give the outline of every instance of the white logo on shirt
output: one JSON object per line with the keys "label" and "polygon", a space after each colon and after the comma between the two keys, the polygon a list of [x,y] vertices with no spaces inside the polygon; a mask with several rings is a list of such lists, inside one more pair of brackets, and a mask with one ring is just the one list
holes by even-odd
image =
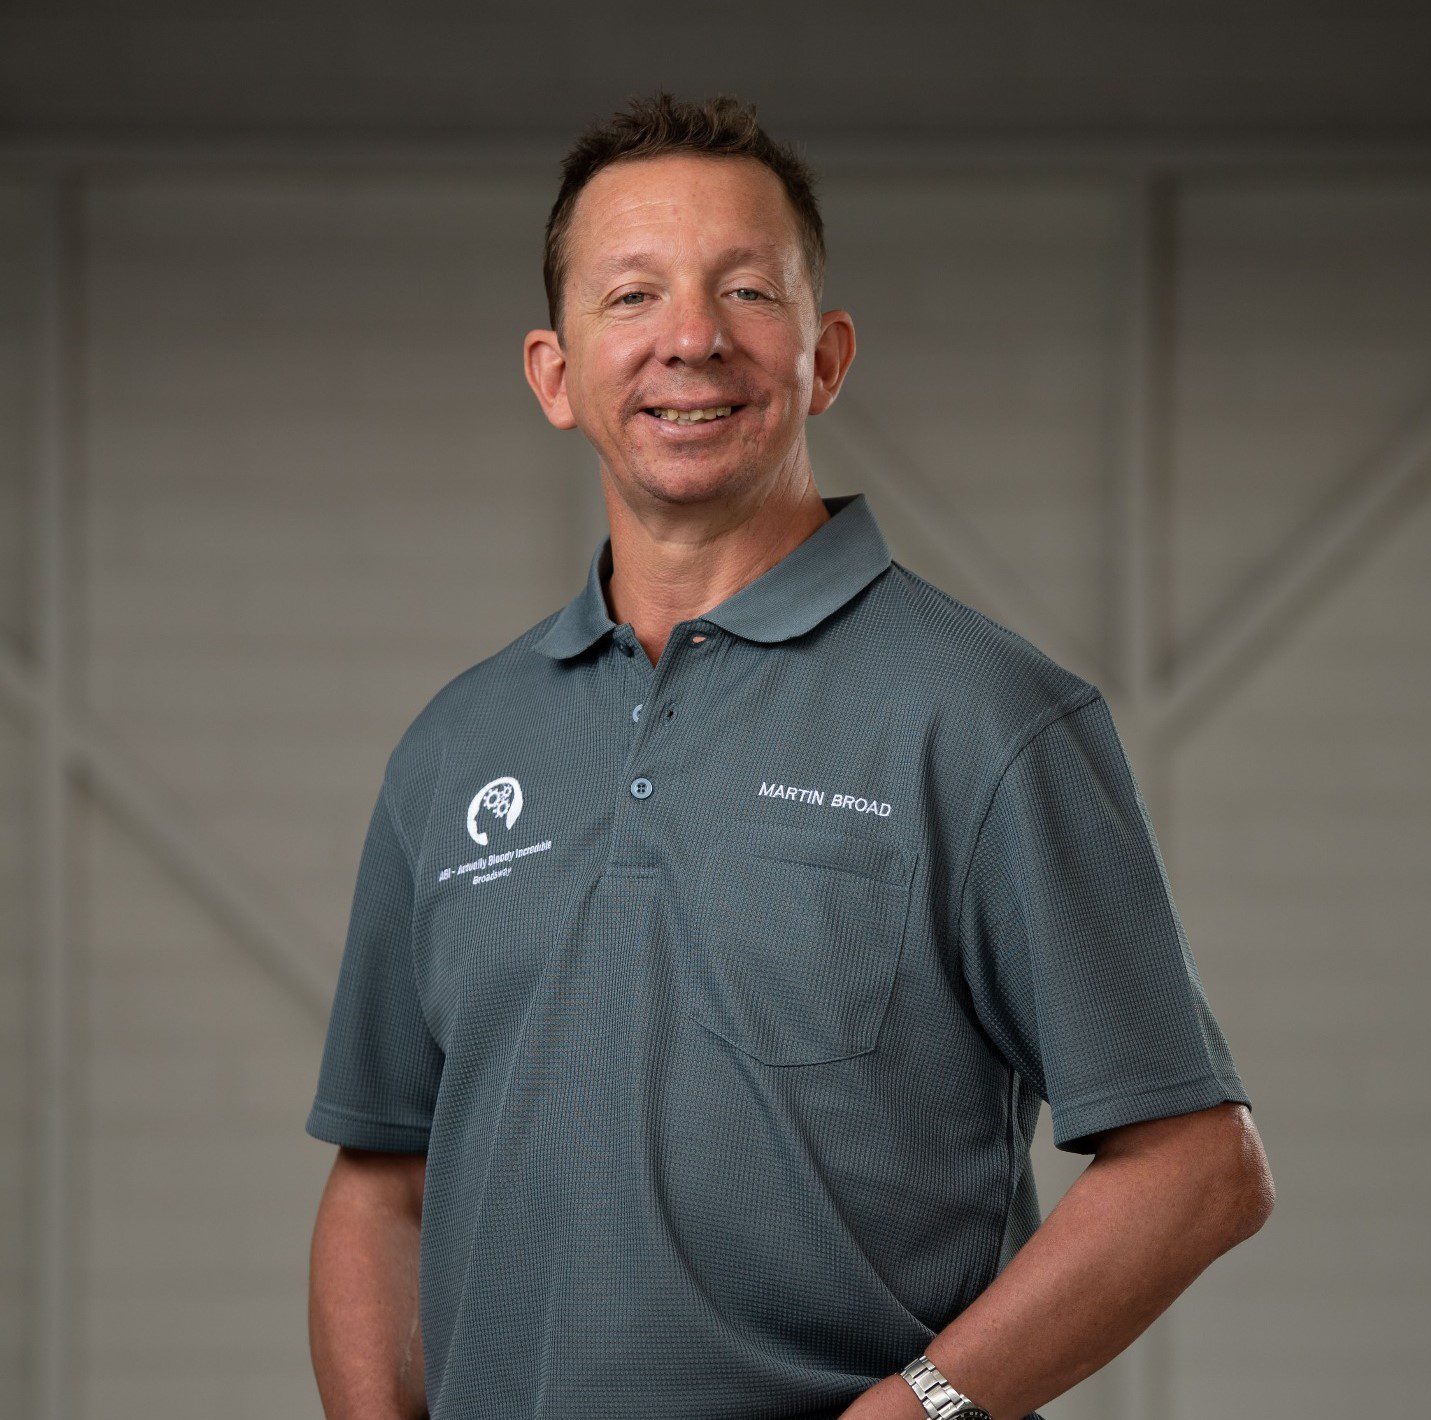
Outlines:
{"label": "white logo on shirt", "polygon": [[[466,826],[470,837],[484,848],[488,842],[488,829],[478,826],[487,815],[489,828],[493,819],[511,829],[523,808],[523,793],[517,778],[505,776],[489,782],[473,796],[467,811]],[[488,854],[460,865],[440,868],[436,876],[439,884],[459,875],[477,874],[471,878],[473,886],[512,875],[512,862],[532,854],[550,852],[553,841],[546,839],[539,842]]]}
{"label": "white logo on shirt", "polygon": [[479,818],[485,810],[494,815],[510,829],[521,812],[523,801],[521,786],[516,778],[508,776],[495,779],[479,790],[470,803],[467,813],[467,830],[475,842],[484,846],[488,843],[487,830],[478,828]]}

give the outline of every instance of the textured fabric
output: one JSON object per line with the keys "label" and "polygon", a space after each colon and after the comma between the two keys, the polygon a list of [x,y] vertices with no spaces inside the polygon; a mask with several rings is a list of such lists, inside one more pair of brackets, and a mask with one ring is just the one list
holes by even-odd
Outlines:
{"label": "textured fabric", "polygon": [[1027,1151],[1045,1099],[1059,1148],[1088,1154],[1094,1131],[1234,1100],[1250,1103],[1194,968],[1146,810],[1101,692],[1009,630],[894,562],[863,494],[825,499],[833,516],[780,562],[705,615],[677,625],[654,668],[631,631],[608,616],[609,538],[572,602],[436,692],[389,755],[360,868],[309,1133],[337,1144],[427,1153],[420,1282],[422,1334],[432,1420],[618,1420],[672,1414],[699,1420],[823,1420],[904,1364],[988,1285],[1041,1219]]}

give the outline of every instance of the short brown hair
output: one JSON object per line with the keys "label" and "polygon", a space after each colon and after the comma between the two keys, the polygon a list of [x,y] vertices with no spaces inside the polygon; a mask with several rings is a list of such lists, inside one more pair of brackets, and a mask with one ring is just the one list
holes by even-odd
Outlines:
{"label": "short brown hair", "polygon": [[546,225],[543,271],[551,329],[560,334],[569,224],[578,194],[598,170],[615,162],[678,152],[755,158],[778,175],[794,208],[817,315],[822,301],[825,263],[823,224],[814,191],[818,178],[794,146],[773,141],[756,120],[756,104],[743,104],[736,96],[722,92],[700,104],[677,99],[663,89],[650,96],[629,98],[627,108],[582,131],[562,163],[562,184]]}

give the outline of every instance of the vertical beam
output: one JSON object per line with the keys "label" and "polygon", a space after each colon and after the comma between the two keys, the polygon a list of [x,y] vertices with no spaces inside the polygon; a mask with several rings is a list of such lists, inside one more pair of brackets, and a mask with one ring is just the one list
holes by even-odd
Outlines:
{"label": "vertical beam", "polygon": [[1174,306],[1173,275],[1173,178],[1165,173],[1151,172],[1139,178],[1131,194],[1128,301],[1124,367],[1125,427],[1116,500],[1114,548],[1117,588],[1114,612],[1117,662],[1123,700],[1132,716],[1141,722],[1165,675],[1170,632],[1169,540],[1166,484],[1170,443],[1170,392]]}
{"label": "vertical beam", "polygon": [[[1127,321],[1124,368],[1125,428],[1114,507],[1115,655],[1120,684],[1119,725],[1160,840],[1166,836],[1170,808],[1168,743],[1151,733],[1167,676],[1171,638],[1171,544],[1168,511],[1175,306],[1175,177],[1166,171],[1150,169],[1138,177],[1131,194]],[[1166,1321],[1145,1331],[1122,1357],[1116,1392],[1123,1420],[1171,1415],[1171,1335]]]}
{"label": "vertical beam", "polygon": [[34,1414],[41,1420],[72,1420],[74,1410],[73,1202],[72,1167],[75,1046],[73,1024],[73,967],[66,867],[68,859],[68,751],[61,710],[67,684],[65,499],[73,447],[73,433],[79,205],[79,173],[62,167],[49,170],[46,186],[47,211],[42,255],[36,447],[38,463],[36,594],[41,691],[36,721],[37,749],[37,1049],[40,1148],[36,1151],[38,1228]]}

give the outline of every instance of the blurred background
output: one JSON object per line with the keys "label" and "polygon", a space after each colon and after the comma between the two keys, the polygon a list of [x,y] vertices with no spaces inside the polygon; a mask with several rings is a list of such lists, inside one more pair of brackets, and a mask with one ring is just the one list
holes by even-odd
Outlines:
{"label": "blurred background", "polygon": [[[1214,1265],[1117,1361],[1045,1409],[1051,1420],[1423,1414],[1431,1378],[1431,1035],[1425,1024],[1431,968],[1431,14],[1423,4],[750,4],[643,6],[250,3],[12,3],[0,10],[0,1170],[0,1410],[32,1420],[320,1416],[306,1336],[307,1246],[332,1148],[304,1134],[363,831],[388,750],[431,693],[574,595],[605,527],[591,447],[548,426],[520,373],[522,334],[546,323],[540,245],[562,155],[581,125],[662,84],[686,98],[733,90],[820,170],[830,261],[825,303],[854,313],[859,355],[837,405],[809,427],[821,492],[866,491],[900,561],[1018,631],[1106,691],[1151,808],[1203,983],[1236,1055],[1279,1187],[1269,1225]],[[1045,1214],[1088,1160],[1053,1150],[1045,1111],[1034,1156]]]}

